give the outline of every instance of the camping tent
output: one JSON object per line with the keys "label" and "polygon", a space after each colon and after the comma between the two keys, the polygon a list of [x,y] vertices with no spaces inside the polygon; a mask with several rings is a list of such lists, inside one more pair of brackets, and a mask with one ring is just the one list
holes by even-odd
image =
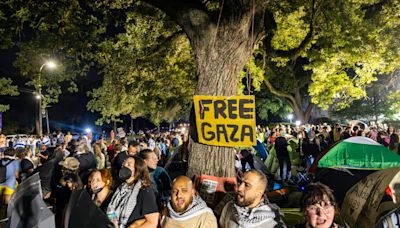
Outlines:
{"label": "camping tent", "polygon": [[318,162],[317,168],[342,168],[376,170],[384,169],[394,167],[400,167],[400,156],[394,153],[385,147],[370,139],[366,137],[357,136],[349,138],[337,144],[328,151]]}
{"label": "camping tent", "polygon": [[333,191],[335,197],[338,204],[341,205],[347,191],[358,182],[365,177],[377,171],[375,170],[368,170],[346,169],[335,169],[326,168],[322,169],[319,169],[315,177],[315,182],[320,182],[330,187]]}
{"label": "camping tent", "polygon": [[[275,147],[273,147],[269,150],[269,154],[267,158],[264,162],[265,166],[267,167],[268,173],[273,174],[277,174],[279,168],[279,164],[278,160],[276,156],[276,152]],[[300,156],[298,152],[296,150],[298,147],[298,139],[293,138],[288,140],[288,148],[287,146],[288,151],[291,161],[292,166],[296,166],[300,164]]]}
{"label": "camping tent", "polygon": [[347,191],[360,180],[376,171],[393,167],[400,167],[400,157],[380,144],[366,137],[352,137],[336,144],[329,150],[322,154],[319,160],[316,160],[310,170],[317,169],[315,180],[324,183],[334,190],[334,194],[339,204],[341,204]]}

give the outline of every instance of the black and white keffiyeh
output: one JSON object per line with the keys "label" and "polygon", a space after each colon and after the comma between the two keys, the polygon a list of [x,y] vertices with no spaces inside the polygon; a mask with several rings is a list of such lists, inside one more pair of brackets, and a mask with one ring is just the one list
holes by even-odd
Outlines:
{"label": "black and white keffiyeh", "polygon": [[275,211],[265,202],[261,202],[259,206],[254,208],[250,208],[238,206],[239,205],[234,204],[234,208],[233,213],[236,220],[240,226],[241,227],[246,227],[257,224],[261,223],[266,220],[269,219],[274,219],[276,216],[276,211]]}
{"label": "black and white keffiyeh", "polygon": [[133,187],[128,185],[127,183],[123,183],[120,188],[117,189],[115,193],[112,197],[111,201],[107,209],[107,213],[112,213],[113,209],[117,217],[118,223],[120,228],[126,227],[129,218],[135,207],[137,203],[137,199],[142,183],[139,179],[138,181]]}
{"label": "black and white keffiyeh", "polygon": [[192,218],[201,214],[207,212],[213,213],[211,209],[207,206],[206,202],[199,196],[195,195],[192,202],[187,209],[183,212],[178,213],[174,211],[174,210],[171,205],[171,200],[169,201],[167,205],[170,217],[175,220],[184,220]]}

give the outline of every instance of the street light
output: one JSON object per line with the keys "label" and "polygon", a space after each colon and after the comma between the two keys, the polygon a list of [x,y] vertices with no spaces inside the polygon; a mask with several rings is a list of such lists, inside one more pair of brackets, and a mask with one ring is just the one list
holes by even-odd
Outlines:
{"label": "street light", "polygon": [[293,115],[294,114],[290,114],[286,117],[289,119],[290,123],[292,123]]}
{"label": "street light", "polygon": [[39,70],[38,81],[38,94],[36,97],[39,101],[39,125],[38,134],[40,139],[42,136],[42,95],[41,88],[42,90],[41,79],[42,71],[44,67],[49,67],[47,68],[51,69],[56,67],[56,64],[52,61],[48,61],[44,63],[43,63],[40,68]]}

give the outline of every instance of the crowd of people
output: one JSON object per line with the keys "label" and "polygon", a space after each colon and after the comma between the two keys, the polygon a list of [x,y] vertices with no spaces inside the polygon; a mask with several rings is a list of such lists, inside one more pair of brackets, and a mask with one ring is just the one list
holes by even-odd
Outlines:
{"label": "crowd of people", "polygon": [[[85,135],[76,140],[66,135],[55,141],[55,147],[40,142],[34,150],[30,145],[21,147],[5,146],[1,155],[1,167],[6,167],[4,178],[0,177],[1,212],[0,219],[5,216],[7,205],[21,182],[37,172],[40,176],[43,198],[55,215],[57,227],[63,227],[66,209],[72,192],[84,189],[89,193],[93,202],[109,219],[109,223],[103,226],[108,227],[221,227],[225,228],[254,227],[286,227],[281,210],[277,205],[270,203],[267,196],[268,180],[264,173],[255,169],[248,156],[255,156],[253,152],[237,149],[237,157],[245,161],[239,169],[240,173],[235,198],[224,206],[221,214],[216,215],[196,191],[192,177],[179,175],[172,180],[167,170],[163,167],[174,153],[179,153],[182,161],[188,159],[187,150],[181,149],[187,145],[187,135],[176,133],[159,133],[155,135],[149,132],[129,140],[125,137],[119,138],[112,137],[107,141],[100,137],[95,141],[90,135]],[[277,179],[284,183],[290,181],[290,171],[294,153],[299,155],[302,167],[309,167],[314,157],[330,145],[341,139],[357,135],[365,135],[398,153],[399,136],[393,128],[381,132],[372,127],[368,131],[362,130],[358,126],[349,127],[321,125],[296,127],[278,125],[270,130],[259,128],[258,137],[270,151],[274,148],[279,164],[279,174]],[[339,227],[334,221],[336,205],[332,190],[320,183],[312,183],[306,188],[299,204],[306,220],[295,227]],[[287,148],[291,139],[297,139],[298,146],[290,153]]]}
{"label": "crowd of people", "polygon": [[[394,127],[389,127],[385,129],[375,126],[357,125],[353,126],[336,124],[331,126],[327,124],[321,124],[317,125],[306,125],[294,127],[289,125],[277,125],[270,128],[264,128],[258,127],[258,140],[264,143],[266,149],[270,152],[268,158],[264,161],[268,169],[277,176],[278,181],[285,183],[290,182],[291,176],[291,171],[292,167],[297,167],[306,170],[312,165],[316,157],[325,150],[328,149],[338,141],[347,139],[354,136],[365,136],[377,142],[386,147],[395,153],[400,155],[399,139],[400,129],[396,131]],[[244,171],[249,168],[254,168],[253,160],[252,156],[255,156],[255,153],[249,153],[249,149],[245,148],[238,151],[237,156],[241,163],[237,163],[236,168],[240,171]]]}

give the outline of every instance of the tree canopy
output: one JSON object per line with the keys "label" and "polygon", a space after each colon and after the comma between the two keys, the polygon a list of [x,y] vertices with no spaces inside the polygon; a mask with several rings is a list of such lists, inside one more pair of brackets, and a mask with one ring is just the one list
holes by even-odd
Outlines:
{"label": "tree canopy", "polygon": [[[32,79],[28,85],[37,87],[38,68],[47,58],[55,58],[62,64],[56,72],[44,71],[42,81],[45,88],[46,103],[56,102],[61,91],[61,85],[66,86],[71,91],[76,91],[74,80],[78,75],[86,75],[90,68],[97,68],[104,78],[103,85],[89,94],[93,99],[88,105],[88,109],[100,112],[103,116],[99,123],[117,118],[119,115],[146,116],[157,122],[183,110],[187,111],[188,99],[176,100],[171,94],[181,98],[184,93],[189,97],[193,94],[196,83],[194,75],[195,63],[189,41],[193,43],[193,31],[181,29],[190,25],[175,13],[186,7],[191,8],[198,13],[198,21],[202,16],[215,20],[222,6],[218,1],[198,2],[172,9],[172,5],[180,3],[176,1],[170,6],[161,6],[161,1],[145,1],[164,11],[157,10],[144,3],[132,3],[128,1],[101,1],[94,3],[75,1],[36,2],[12,1],[2,3],[0,36],[3,47],[17,46],[19,51],[14,65],[20,69],[21,74]],[[290,3],[285,1],[255,2],[264,8],[265,24],[257,21],[256,30],[264,29],[263,36],[255,36],[254,41],[261,41],[255,54],[257,66],[264,70],[264,82],[272,93],[286,99],[294,110],[298,109],[305,112],[315,104],[326,109],[330,104],[340,109],[347,106],[354,100],[366,97],[366,86],[375,80],[379,74],[392,72],[398,68],[399,56],[398,50],[399,20],[396,15],[399,8],[399,1],[382,2],[376,1],[343,0],[336,2],[298,0]],[[106,96],[112,90],[130,99],[113,99]],[[124,81],[128,90],[113,81]],[[181,75],[169,81],[167,75],[176,75]],[[146,98],[151,105],[139,105]],[[223,11],[228,10],[232,3],[227,2]],[[131,87],[142,87],[140,94]],[[157,106],[160,111],[152,114],[152,110]],[[168,91],[161,96],[156,92]],[[224,14],[220,22],[224,24]],[[165,109],[166,104],[173,108]],[[168,70],[163,68],[171,64]],[[207,12],[206,16],[199,12]],[[256,13],[262,12],[258,8]]]}
{"label": "tree canopy", "polygon": [[326,109],[331,105],[335,109],[341,109],[350,105],[352,101],[367,97],[366,88],[382,74],[390,74],[399,68],[399,38],[400,26],[398,14],[400,5],[399,1],[382,2],[375,1],[294,1],[290,3],[283,1],[273,3],[269,22],[271,26],[263,43],[255,53],[257,66],[265,71],[265,84],[272,93],[286,99],[298,115],[307,116],[314,104]]}
{"label": "tree canopy", "polygon": [[[194,61],[188,40],[179,27],[160,11],[138,4],[138,7],[126,14],[125,32],[114,38],[106,40],[99,45],[99,50],[96,54],[96,58],[103,70],[104,78],[102,86],[89,93],[92,99],[88,104],[88,110],[101,112],[102,116],[98,123],[108,122],[122,115],[128,114],[134,117],[144,116],[148,118],[157,124],[164,120],[170,122],[178,115],[189,111],[191,101],[195,88],[195,70]],[[146,16],[141,15],[143,10],[152,11]]]}
{"label": "tree canopy", "polygon": [[[19,93],[17,87],[18,86],[12,85],[11,79],[7,78],[0,78],[0,96],[5,95],[15,96],[19,95]],[[0,104],[0,112],[4,112],[8,110],[9,109],[9,105],[4,104]]]}
{"label": "tree canopy", "polygon": [[400,98],[399,94],[400,84],[398,84],[399,79],[399,75],[382,75],[376,82],[372,84],[366,89],[368,96],[369,97],[354,101],[350,106],[340,110],[333,110],[332,115],[339,119],[356,119],[377,120],[381,119],[381,114],[387,119],[395,119],[400,110],[400,106],[398,106],[400,102]]}
{"label": "tree canopy", "polygon": [[[186,109],[191,94],[232,96],[238,94],[238,81],[245,64],[249,63],[248,72],[252,72],[251,57],[256,43],[260,51],[255,53],[255,63],[261,70],[261,74],[251,75],[255,78],[262,75],[271,92],[275,89],[294,104],[291,108],[303,109],[302,100],[307,90],[313,103],[308,105],[308,109],[315,104],[325,108],[332,104],[340,108],[344,107],[352,101],[366,96],[365,88],[380,74],[390,74],[399,68],[399,1],[353,0],[326,1],[320,0],[268,1],[262,0],[194,1],[178,0],[166,2],[162,0],[124,1],[105,0],[92,2],[75,0],[43,1],[16,1],[1,2],[0,21],[5,22],[0,25],[0,36],[5,45],[16,45],[20,50],[15,64],[24,75],[32,77],[32,85],[39,85],[35,80],[42,58],[56,57],[63,66],[60,71],[43,71],[46,93],[54,97],[62,90],[59,86],[67,83],[70,88],[77,88],[72,81],[79,75],[84,75],[92,68],[99,70],[103,80],[102,86],[88,93],[93,99],[88,105],[89,110],[98,111],[104,116],[99,122],[112,120],[123,114],[147,116],[157,122]],[[234,152],[228,148],[201,145],[193,141],[191,145],[189,174],[205,173],[220,176],[234,176]],[[11,24],[13,28],[7,35],[7,27]],[[213,163],[202,161],[205,157]]]}

